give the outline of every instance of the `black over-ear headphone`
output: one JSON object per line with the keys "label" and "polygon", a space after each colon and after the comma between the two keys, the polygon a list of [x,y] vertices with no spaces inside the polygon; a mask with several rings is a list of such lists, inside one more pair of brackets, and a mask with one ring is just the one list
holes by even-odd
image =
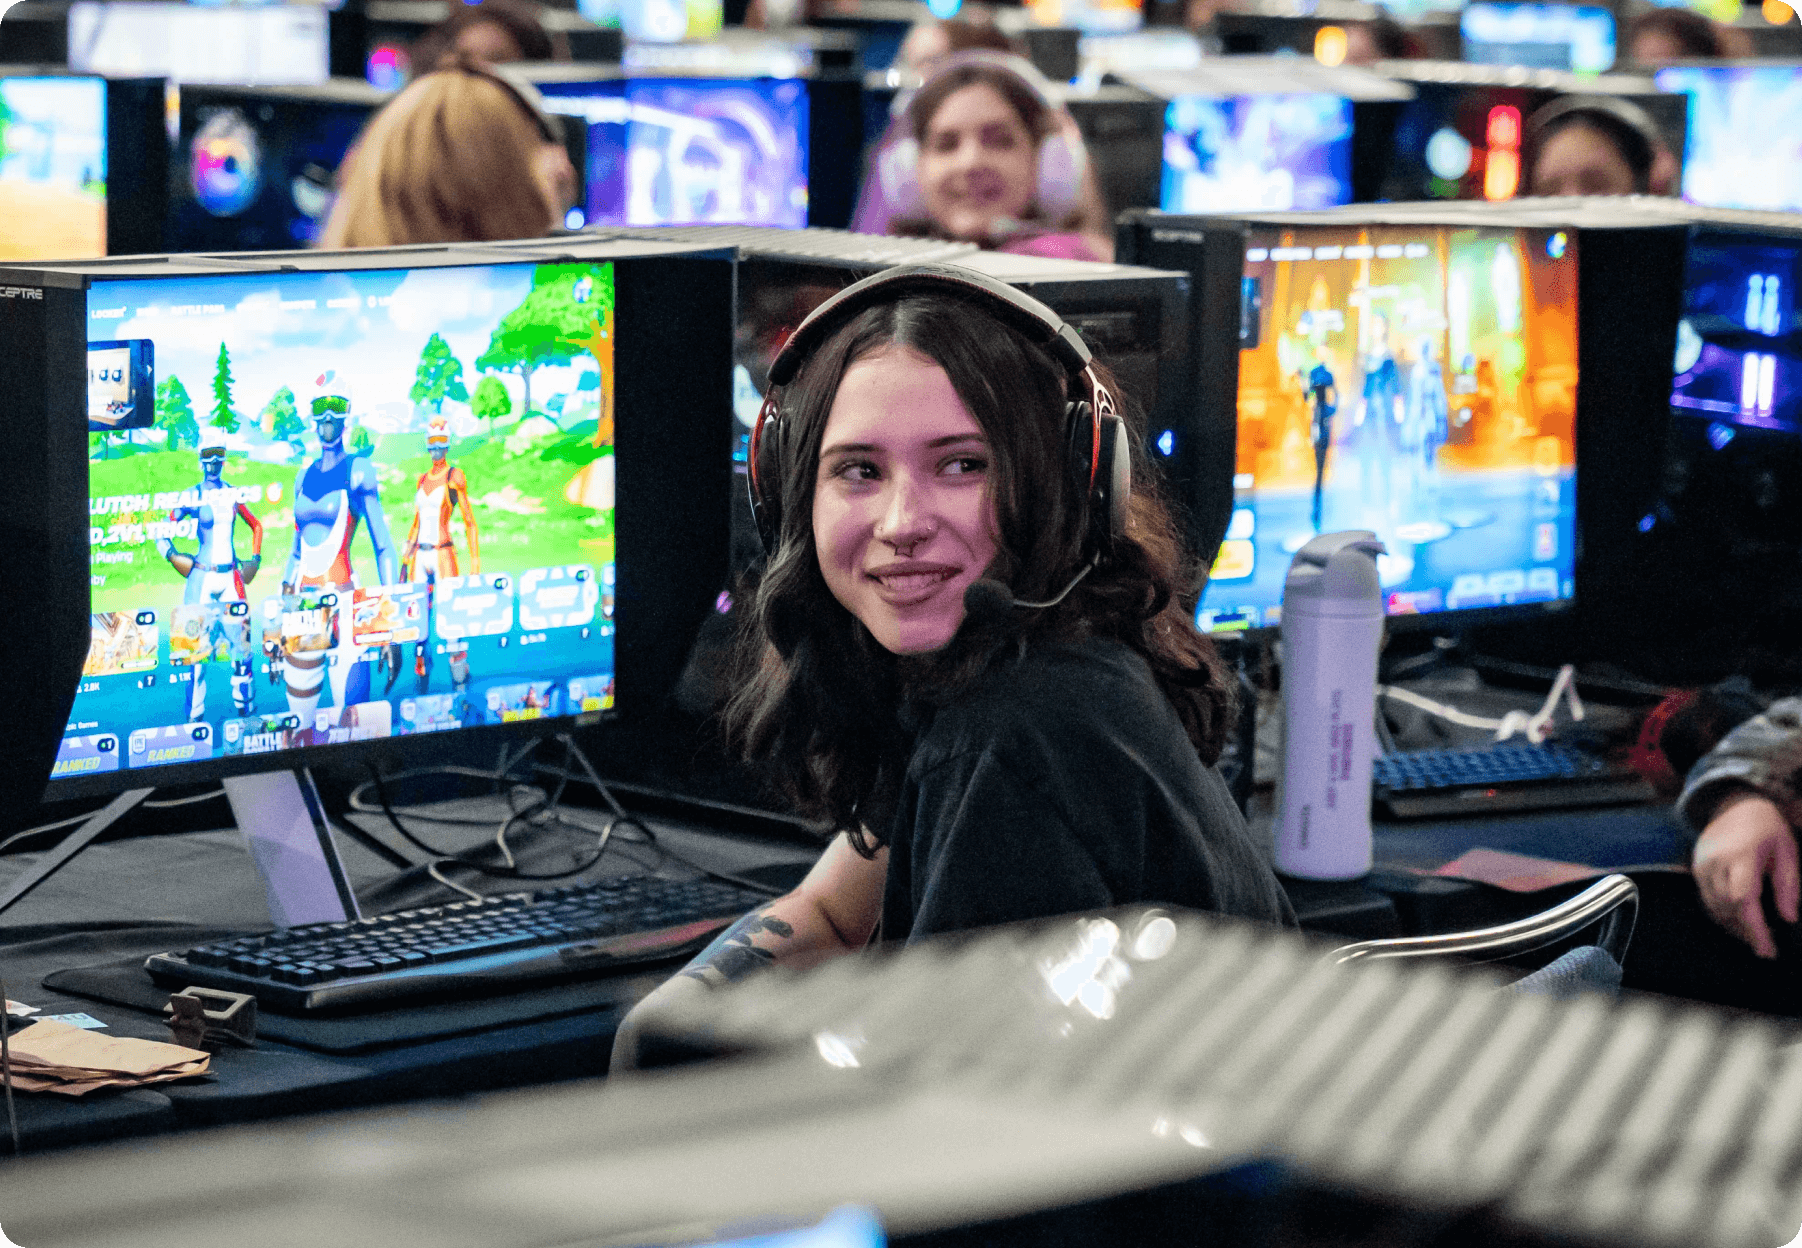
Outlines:
{"label": "black over-ear headphone", "polygon": [[769,369],[769,387],[751,436],[748,457],[748,481],[751,506],[765,553],[773,556],[779,544],[781,528],[781,483],[787,436],[779,395],[823,342],[865,309],[914,293],[949,294],[967,299],[1049,352],[1067,373],[1066,438],[1073,481],[1086,492],[1089,524],[1085,554],[1089,562],[1112,555],[1116,541],[1124,532],[1130,494],[1130,443],[1113,396],[1094,371],[1091,352],[1078,334],[1049,307],[1009,285],[972,270],[949,265],[910,265],[888,269],[858,281],[818,306],[788,338]]}

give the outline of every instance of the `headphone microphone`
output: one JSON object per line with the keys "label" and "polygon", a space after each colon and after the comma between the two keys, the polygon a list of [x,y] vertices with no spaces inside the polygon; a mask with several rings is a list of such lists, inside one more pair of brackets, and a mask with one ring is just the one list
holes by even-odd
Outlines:
{"label": "headphone microphone", "polygon": [[1059,593],[1049,600],[1036,602],[1014,598],[1008,587],[1000,581],[989,578],[978,579],[965,588],[963,599],[966,615],[979,621],[990,622],[1004,618],[1014,608],[1041,610],[1055,606],[1065,599],[1096,565],[1096,559],[1091,558],[1064,587]]}

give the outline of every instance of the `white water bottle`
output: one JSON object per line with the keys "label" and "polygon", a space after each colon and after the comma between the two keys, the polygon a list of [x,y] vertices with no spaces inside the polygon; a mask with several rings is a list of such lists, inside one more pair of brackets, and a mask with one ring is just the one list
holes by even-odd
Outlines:
{"label": "white water bottle", "polygon": [[1296,553],[1286,579],[1281,612],[1283,651],[1283,762],[1278,784],[1275,865],[1282,874],[1305,879],[1342,880],[1365,876],[1374,862],[1370,817],[1377,659],[1385,621],[1376,558],[1385,548],[1372,531],[1355,530],[1315,536]]}

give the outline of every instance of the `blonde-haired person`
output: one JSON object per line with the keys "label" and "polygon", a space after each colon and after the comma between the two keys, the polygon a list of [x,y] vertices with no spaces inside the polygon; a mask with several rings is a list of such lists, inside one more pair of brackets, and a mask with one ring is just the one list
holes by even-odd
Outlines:
{"label": "blonde-haired person", "polygon": [[896,100],[896,115],[869,164],[852,227],[859,232],[937,237],[972,242],[989,249],[1067,259],[1111,260],[1111,227],[1080,132],[1044,77],[1024,58],[985,50],[954,52],[933,63],[920,89]]}
{"label": "blonde-haired person", "polygon": [[545,235],[559,227],[576,194],[575,175],[554,119],[544,112],[535,89],[471,58],[460,56],[415,81],[375,114],[346,163],[339,193],[318,245],[328,249],[449,242],[494,241]]}

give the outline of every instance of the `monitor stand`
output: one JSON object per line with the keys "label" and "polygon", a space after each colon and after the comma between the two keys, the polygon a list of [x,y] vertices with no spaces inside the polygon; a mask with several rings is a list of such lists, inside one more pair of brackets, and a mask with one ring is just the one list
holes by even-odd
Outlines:
{"label": "monitor stand", "polygon": [[[309,771],[303,768],[229,778],[222,783],[266,894],[273,922],[281,927],[362,917],[337,850],[334,827],[326,815]],[[154,787],[125,791],[82,823],[41,860],[0,893],[0,913],[22,899],[120,819],[153,795]],[[348,833],[395,866],[405,869],[413,863],[353,825]]]}

